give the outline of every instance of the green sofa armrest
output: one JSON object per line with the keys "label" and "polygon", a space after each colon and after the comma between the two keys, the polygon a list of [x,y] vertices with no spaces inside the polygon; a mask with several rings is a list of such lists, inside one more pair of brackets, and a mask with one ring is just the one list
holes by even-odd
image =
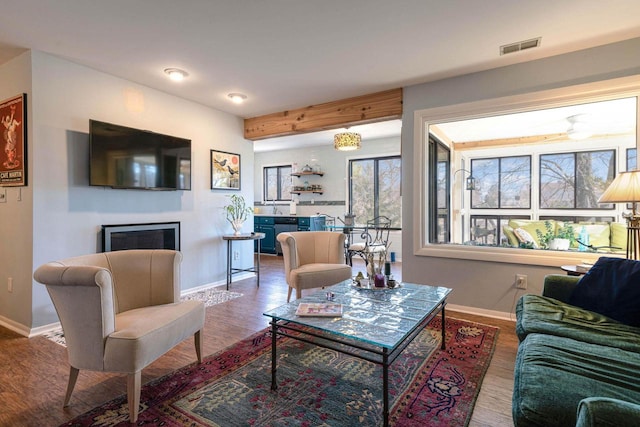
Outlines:
{"label": "green sofa armrest", "polygon": [[640,425],[640,405],[629,402],[616,399],[600,397],[593,397],[582,399],[578,405],[576,427],[632,427]]}
{"label": "green sofa armrest", "polygon": [[581,277],[555,274],[545,276],[542,296],[553,298],[567,303],[570,296]]}

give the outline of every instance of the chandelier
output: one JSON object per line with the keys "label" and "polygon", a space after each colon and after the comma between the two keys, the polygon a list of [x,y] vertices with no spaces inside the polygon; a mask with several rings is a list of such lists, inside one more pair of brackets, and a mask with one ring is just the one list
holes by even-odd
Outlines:
{"label": "chandelier", "polygon": [[334,136],[334,147],[336,150],[345,151],[356,150],[361,148],[361,136],[359,133],[347,132],[339,133]]}

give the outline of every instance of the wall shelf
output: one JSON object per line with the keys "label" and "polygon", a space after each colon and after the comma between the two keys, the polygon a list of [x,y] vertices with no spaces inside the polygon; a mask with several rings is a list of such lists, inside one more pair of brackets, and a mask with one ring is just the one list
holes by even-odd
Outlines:
{"label": "wall shelf", "polygon": [[295,194],[313,194],[311,193],[318,194],[323,194],[323,190],[295,190],[290,192],[290,193]]}
{"label": "wall shelf", "polygon": [[295,173],[291,173],[291,176],[301,177],[302,176],[306,176],[313,175],[322,176],[325,174],[322,172],[293,172]]}

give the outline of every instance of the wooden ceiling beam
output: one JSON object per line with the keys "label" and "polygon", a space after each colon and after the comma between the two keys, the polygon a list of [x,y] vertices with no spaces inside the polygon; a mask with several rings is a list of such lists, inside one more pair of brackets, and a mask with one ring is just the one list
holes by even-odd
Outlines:
{"label": "wooden ceiling beam", "polygon": [[244,138],[254,141],[269,138],[341,128],[370,123],[402,118],[402,88],[390,90],[337,101],[314,105],[303,108],[265,115],[244,120]]}

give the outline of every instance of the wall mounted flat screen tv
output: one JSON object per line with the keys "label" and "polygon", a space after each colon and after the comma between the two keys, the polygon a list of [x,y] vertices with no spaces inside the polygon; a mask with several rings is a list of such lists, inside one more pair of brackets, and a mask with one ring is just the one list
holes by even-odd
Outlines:
{"label": "wall mounted flat screen tv", "polygon": [[127,189],[168,190],[191,190],[191,140],[113,124],[90,119],[90,185]]}

